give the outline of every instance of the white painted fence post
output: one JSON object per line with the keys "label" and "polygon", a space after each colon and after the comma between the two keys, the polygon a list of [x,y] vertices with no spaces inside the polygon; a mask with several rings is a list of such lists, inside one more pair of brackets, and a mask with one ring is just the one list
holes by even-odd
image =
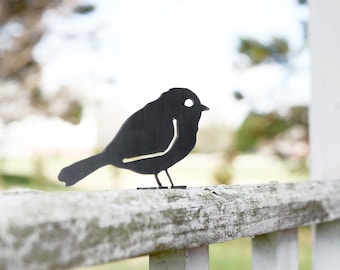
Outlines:
{"label": "white painted fence post", "polygon": [[209,270],[209,246],[202,246],[204,247],[190,248],[192,249],[179,250],[161,253],[160,254],[150,255],[149,260],[149,269],[152,270]]}
{"label": "white painted fence post", "polygon": [[252,241],[252,270],[298,270],[298,248],[297,233],[297,229],[289,229],[291,230],[280,231],[262,235],[256,236]]}
{"label": "white painted fence post", "polygon": [[[311,10],[310,29],[311,69],[312,97],[310,117],[311,153],[311,178],[319,180],[326,179],[340,179],[340,75],[339,71],[340,55],[340,34],[339,30],[340,24],[340,0],[312,0],[308,2]],[[314,229],[314,239],[313,266],[313,270],[330,269],[337,268],[340,264],[340,258],[339,254],[340,246],[340,221],[334,221],[334,222],[317,225]]]}
{"label": "white painted fence post", "polygon": [[340,236],[340,221],[333,221],[335,222],[324,223],[320,224],[315,227],[315,243],[313,253],[314,256],[313,261],[313,270],[330,269],[334,269],[338,268],[339,264],[333,264],[335,263],[339,263],[340,259],[339,258]]}

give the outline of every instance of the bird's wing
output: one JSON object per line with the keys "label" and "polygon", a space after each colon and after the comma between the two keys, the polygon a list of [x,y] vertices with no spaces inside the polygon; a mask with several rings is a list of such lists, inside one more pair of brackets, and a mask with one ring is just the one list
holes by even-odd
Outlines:
{"label": "bird's wing", "polygon": [[178,135],[175,136],[175,131],[178,134],[178,123],[173,123],[172,118],[167,117],[160,112],[155,111],[145,107],[135,113],[126,120],[111,143],[107,147],[106,151],[111,152],[124,163],[132,162],[132,158],[138,160],[154,157],[153,155],[160,155],[166,151],[169,151],[176,139]]}
{"label": "bird's wing", "polygon": [[172,121],[173,125],[173,136],[167,147],[164,151],[155,152],[151,152],[146,154],[143,154],[135,156],[127,157],[123,159],[123,163],[128,163],[141,160],[146,159],[152,158],[159,157],[163,156],[169,152],[175,143],[179,135],[178,126],[178,120],[175,118],[174,117]]}

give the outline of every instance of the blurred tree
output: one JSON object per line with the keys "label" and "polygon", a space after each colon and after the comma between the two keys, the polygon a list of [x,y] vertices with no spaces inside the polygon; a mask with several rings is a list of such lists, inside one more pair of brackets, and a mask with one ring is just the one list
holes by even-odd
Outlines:
{"label": "blurred tree", "polygon": [[[238,48],[238,52],[248,57],[251,65],[256,65],[271,62],[275,62],[281,64],[287,63],[289,60],[289,55],[290,49],[289,42],[285,39],[281,37],[273,37],[267,42],[261,42],[253,38],[248,37],[244,37],[240,39]],[[307,23],[304,21],[301,22],[304,34],[304,38],[307,39]],[[298,4],[303,5],[307,5],[307,0],[296,0]]]}
{"label": "blurred tree", "polygon": [[[234,151],[252,151],[258,147],[260,142],[271,140],[281,133],[286,131],[295,125],[300,125],[307,131],[308,127],[307,116],[307,106],[296,106],[288,109],[288,113],[283,115],[276,112],[264,113],[255,113],[253,107],[244,121],[236,133],[236,137],[234,143]],[[250,66],[262,65],[274,63],[281,64],[287,64],[298,54],[292,54],[288,41],[280,37],[273,37],[267,42],[261,42],[253,38],[241,38],[238,47],[238,52],[248,57]],[[247,99],[239,89],[233,93],[234,98],[239,101]],[[296,0],[299,5],[307,5],[307,0]],[[306,23],[302,22],[304,34],[306,31]],[[287,65],[285,67],[289,70],[291,66]],[[297,72],[293,69],[287,72]],[[305,39],[302,46],[306,45]],[[307,39],[306,34],[302,38]],[[297,52],[301,52],[300,48]]]}
{"label": "blurred tree", "polygon": [[[250,112],[236,133],[232,148],[237,152],[247,152],[256,150],[264,144],[276,139],[277,136],[297,126],[302,128],[307,131],[308,129],[308,108],[305,106],[292,106],[284,115],[277,112],[263,113]],[[308,134],[303,138],[308,143]]]}
{"label": "blurred tree", "polygon": [[[36,0],[32,1],[20,0],[0,0],[0,108],[0,120],[5,123],[20,119],[30,113],[39,113],[51,116],[57,116],[73,123],[78,123],[80,120],[82,109],[80,101],[71,95],[70,91],[66,91],[62,89],[56,95],[48,97],[44,96],[40,88],[40,66],[34,59],[32,53],[34,47],[43,35],[44,31],[40,24],[41,17],[46,9],[56,7],[62,1]],[[91,5],[79,5],[74,7],[73,11],[79,14],[86,14],[94,10],[95,7]]]}
{"label": "blurred tree", "polygon": [[257,65],[264,62],[271,62],[286,63],[288,60],[289,45],[287,40],[277,37],[272,37],[271,41],[267,43],[262,43],[252,38],[241,38],[239,47],[238,49],[239,53],[246,55],[249,58],[251,65]]}
{"label": "blurred tree", "polygon": [[[285,113],[281,113],[274,111],[267,113],[262,113],[255,111],[254,102],[247,97],[241,89],[236,89],[232,94],[235,100],[248,103],[250,108],[250,112],[236,132],[230,148],[226,152],[224,156],[224,164],[215,170],[214,177],[216,183],[223,183],[228,184],[232,175],[232,171],[230,165],[235,157],[240,153],[256,151],[265,146],[281,158],[298,159],[297,166],[298,170],[306,168],[306,154],[308,151],[308,106],[294,106],[287,109]],[[235,67],[240,67],[240,72],[246,72],[248,68],[257,68],[255,66],[277,64],[283,65],[287,72],[284,79],[286,82],[287,77],[296,71],[291,64],[293,58],[299,54],[306,45],[307,35],[307,23],[303,20],[301,23],[303,34],[303,39],[302,46],[293,53],[288,40],[279,36],[274,36],[264,42],[252,37],[242,37],[239,41],[237,50],[239,54],[246,57],[248,61],[243,61],[244,57],[240,58],[241,61],[236,63]],[[295,0],[298,5],[306,5],[308,0]],[[300,145],[299,154],[296,146]]]}
{"label": "blurred tree", "polygon": [[272,112],[267,114],[263,114],[252,112],[248,114],[248,115],[236,133],[236,137],[234,143],[234,148],[239,152],[247,152],[254,151],[260,142],[273,138],[277,134],[281,132],[287,128],[287,124],[285,120],[280,115],[275,112]]}
{"label": "blurred tree", "polygon": [[238,101],[240,101],[244,99],[244,96],[240,91],[236,90],[233,92],[233,97]]}
{"label": "blurred tree", "polygon": [[[41,72],[39,64],[35,60],[32,53],[35,46],[44,34],[44,30],[40,23],[42,15],[46,9],[53,8],[62,3],[62,1],[54,0],[35,0],[31,1],[23,0],[0,0],[0,111],[0,124],[7,124],[12,121],[21,119],[30,114],[35,113],[42,114],[48,116],[56,116],[75,124],[79,123],[82,113],[82,106],[80,101],[72,95],[72,92],[65,88],[61,88],[55,95],[45,96],[40,88],[40,76]],[[31,181],[38,185],[42,185],[45,179],[43,172],[43,161],[41,157],[36,157],[34,170]],[[77,14],[86,14],[94,10],[94,6],[90,5],[76,5],[73,10]],[[4,184],[7,180],[12,184],[15,176],[5,178],[0,167],[0,186]]]}
{"label": "blurred tree", "polygon": [[307,0],[297,0],[299,4],[303,5],[308,3]]}

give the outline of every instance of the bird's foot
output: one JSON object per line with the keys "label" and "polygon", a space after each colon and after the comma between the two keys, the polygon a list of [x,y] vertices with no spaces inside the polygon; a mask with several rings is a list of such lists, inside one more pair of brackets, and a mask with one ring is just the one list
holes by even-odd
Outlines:
{"label": "bird's foot", "polygon": [[182,185],[184,186],[171,186],[172,189],[185,189],[188,187],[186,186]]}
{"label": "bird's foot", "polygon": [[[162,186],[158,187],[137,187],[137,190],[150,190],[163,189],[167,189],[170,187],[166,186]],[[188,187],[186,186],[172,186],[169,188],[174,189],[185,189]]]}
{"label": "bird's foot", "polygon": [[162,189],[168,189],[168,187],[166,186],[162,186],[158,187],[137,187],[137,190],[147,190]]}

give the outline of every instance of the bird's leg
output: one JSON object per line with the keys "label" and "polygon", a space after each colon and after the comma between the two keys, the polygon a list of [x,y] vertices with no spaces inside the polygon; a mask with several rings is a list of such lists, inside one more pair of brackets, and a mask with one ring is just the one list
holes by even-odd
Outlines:
{"label": "bird's leg", "polygon": [[[154,175],[158,185],[158,189],[165,189],[169,188],[167,186],[163,186],[160,181],[157,173],[155,174]],[[139,190],[152,189],[157,189],[157,187],[138,187],[137,189]]]}
{"label": "bird's leg", "polygon": [[162,185],[160,181],[157,173],[155,174],[154,175],[156,180],[158,185],[159,185],[159,189],[166,189],[169,187],[163,186]]}
{"label": "bird's leg", "polygon": [[174,186],[173,182],[167,169],[165,171],[171,184],[171,188],[175,187]]}
{"label": "bird's leg", "polygon": [[169,173],[167,169],[165,171],[171,184],[171,188],[184,189],[186,189],[186,186],[176,186],[174,185]]}
{"label": "bird's leg", "polygon": [[[155,174],[154,175],[158,185],[158,189],[166,189],[169,187],[165,186],[162,186],[162,185],[160,181],[157,173]],[[140,190],[155,189],[157,189],[157,187],[139,187],[136,189]]]}

